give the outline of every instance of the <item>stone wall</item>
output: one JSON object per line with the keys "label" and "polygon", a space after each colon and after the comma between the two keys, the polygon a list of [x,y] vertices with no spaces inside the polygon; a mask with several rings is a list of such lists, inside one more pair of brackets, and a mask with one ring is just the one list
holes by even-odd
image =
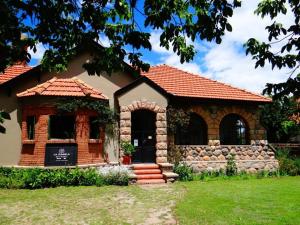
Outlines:
{"label": "stone wall", "polygon": [[174,145],[175,151],[179,152],[181,156],[180,161],[187,163],[189,165],[197,172],[214,170],[225,169],[227,162],[228,157],[234,153],[237,166],[239,171],[254,172],[262,170],[268,170],[272,171],[278,168],[278,163],[276,159],[273,151],[268,145],[266,140],[251,141],[251,145],[220,145],[219,140],[211,140],[208,145]]}
{"label": "stone wall", "polygon": [[[129,105],[120,107],[120,141],[131,141],[131,112],[136,111],[134,110],[144,109],[152,111],[156,113],[156,163],[167,163],[167,125],[166,110],[164,107],[160,106],[154,102],[150,102],[144,99],[145,100],[135,101]],[[120,157],[124,156],[120,149]]]}

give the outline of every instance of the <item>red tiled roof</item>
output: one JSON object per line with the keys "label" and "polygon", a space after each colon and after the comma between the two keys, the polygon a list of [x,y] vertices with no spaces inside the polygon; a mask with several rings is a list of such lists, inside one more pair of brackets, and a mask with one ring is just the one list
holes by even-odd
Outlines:
{"label": "red tiled roof", "polygon": [[187,72],[181,70],[167,65],[158,65],[150,68],[148,72],[141,73],[154,82],[163,89],[170,94],[176,96],[201,98],[216,99],[237,100],[248,101],[267,102],[271,102],[271,99],[245,90],[233,87],[229,85],[206,78],[199,75],[194,74]]}
{"label": "red tiled roof", "polygon": [[76,78],[66,79],[59,79],[55,77],[50,80],[45,82],[32,88],[28,89],[25,91],[17,94],[18,97],[24,97],[37,95],[48,96],[63,96],[84,97],[90,97],[100,99],[108,99],[107,97],[97,90],[88,85],[82,81]]}
{"label": "red tiled roof", "polygon": [[16,64],[14,65],[9,67],[5,69],[4,73],[0,73],[0,84],[2,84],[24,73],[33,68],[27,65],[21,64]]}

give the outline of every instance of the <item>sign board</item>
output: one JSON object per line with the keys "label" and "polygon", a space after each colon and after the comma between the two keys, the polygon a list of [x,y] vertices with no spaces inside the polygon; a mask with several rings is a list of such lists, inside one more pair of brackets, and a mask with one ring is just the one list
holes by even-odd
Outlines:
{"label": "sign board", "polygon": [[138,139],[134,139],[134,147],[138,147]]}
{"label": "sign board", "polygon": [[72,166],[77,164],[77,145],[75,144],[48,144],[46,145],[45,158],[45,166]]}

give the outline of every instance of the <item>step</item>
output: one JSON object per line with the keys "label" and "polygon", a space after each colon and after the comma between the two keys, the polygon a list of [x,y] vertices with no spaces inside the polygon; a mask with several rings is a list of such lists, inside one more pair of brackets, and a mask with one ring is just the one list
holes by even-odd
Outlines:
{"label": "step", "polygon": [[145,174],[141,175],[137,175],[136,178],[137,176],[137,180],[144,179],[163,179],[163,174]]}
{"label": "step", "polygon": [[159,169],[159,165],[155,164],[133,164],[133,168],[134,170],[149,169]]}
{"label": "step", "polygon": [[161,170],[159,169],[141,169],[137,170],[134,170],[134,173],[138,175],[141,174],[161,174]]}
{"label": "step", "polygon": [[142,180],[137,180],[137,184],[160,184],[165,183],[165,180],[161,179],[140,179]]}

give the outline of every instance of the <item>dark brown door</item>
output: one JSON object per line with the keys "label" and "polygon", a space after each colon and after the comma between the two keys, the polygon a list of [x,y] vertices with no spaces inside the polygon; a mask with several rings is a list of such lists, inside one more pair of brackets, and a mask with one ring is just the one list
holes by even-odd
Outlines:
{"label": "dark brown door", "polygon": [[156,127],[155,123],[156,119],[156,115],[154,112],[147,110],[137,110],[132,112],[131,123],[132,121],[131,128],[132,143],[136,148],[136,152],[133,154],[132,159],[133,163],[155,163],[156,156],[156,147],[155,149],[156,141]]}

